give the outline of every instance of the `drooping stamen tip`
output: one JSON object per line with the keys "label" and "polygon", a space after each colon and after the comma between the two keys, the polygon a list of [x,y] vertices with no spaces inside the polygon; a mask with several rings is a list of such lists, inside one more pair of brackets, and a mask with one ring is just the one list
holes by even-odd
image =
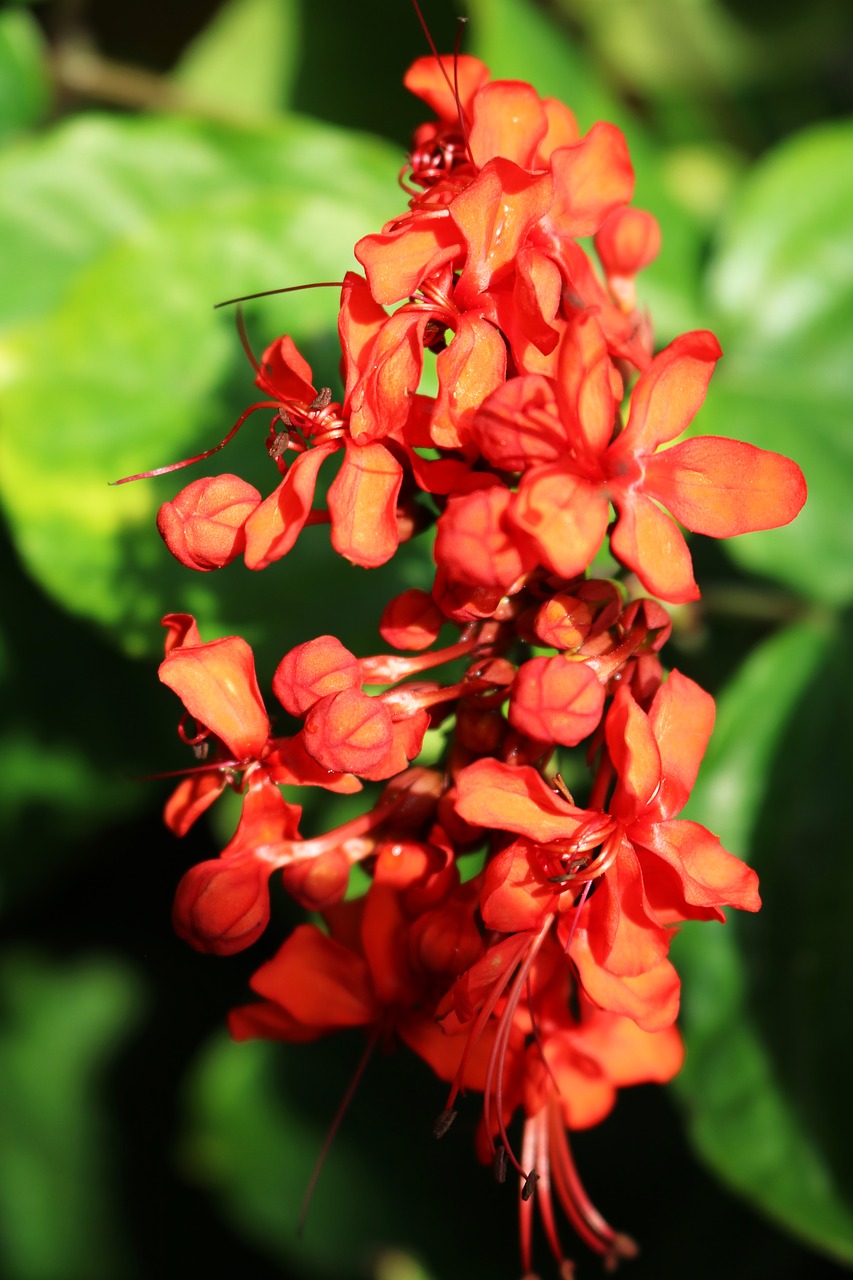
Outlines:
{"label": "drooping stamen tip", "polygon": [[445,1109],[436,1118],[433,1124],[432,1129],[433,1137],[438,1140],[445,1136],[455,1120],[457,1115],[456,1110],[450,1109]]}
{"label": "drooping stamen tip", "polygon": [[525,1178],[521,1191],[521,1199],[525,1202],[529,1200],[533,1194],[540,1177],[534,1168]]}
{"label": "drooping stamen tip", "polygon": [[495,1149],[492,1165],[493,1175],[497,1183],[504,1183],[506,1180],[507,1164],[507,1154],[504,1147],[501,1145]]}
{"label": "drooping stamen tip", "polygon": [[640,1251],[636,1242],[630,1236],[616,1232],[604,1261],[604,1268],[607,1273],[611,1274],[617,1270],[620,1261],[636,1258]]}
{"label": "drooping stamen tip", "polygon": [[563,1259],[560,1264],[559,1269],[560,1280],[574,1280],[575,1272],[575,1263],[568,1259]]}

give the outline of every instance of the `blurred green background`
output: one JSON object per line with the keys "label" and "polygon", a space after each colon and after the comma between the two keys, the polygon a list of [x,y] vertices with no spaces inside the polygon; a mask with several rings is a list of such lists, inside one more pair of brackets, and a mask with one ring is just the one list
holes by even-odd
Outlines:
{"label": "blurred green background", "polygon": [[[220,848],[234,810],[178,843],[159,824],[169,783],[138,778],[187,763],[174,735],[177,704],[155,681],[162,612],[192,610],[207,638],[237,630],[255,644],[263,686],[286,647],[329,630],[364,654],[379,649],[374,620],[393,591],[429,582],[429,547],[419,544],[373,575],[333,561],[324,529],[310,529],[290,558],[257,576],[236,565],[207,578],[172,563],[152,526],[158,504],[179,487],[174,476],[117,489],[106,482],[208,448],[252,398],[252,376],[221,298],[343,274],[354,242],[404,207],[395,178],[420,107],[399,85],[407,63],[427,50],[408,0],[147,0],[61,0],[0,10],[0,504],[3,520],[0,763],[2,831],[0,982],[0,1274],[6,1280],[116,1280],[203,1273],[324,1280],[436,1280],[516,1276],[515,1197],[474,1162],[475,1099],[441,1145],[429,1137],[444,1089],[402,1053],[375,1061],[339,1134],[301,1239],[295,1228],[308,1173],[362,1049],[357,1036],[309,1046],[231,1045],[223,1018],[293,918],[282,900],[269,939],[230,961],[191,954],[169,931],[170,898],[182,870]],[[703,605],[680,610],[668,659],[717,695],[720,721],[691,811],[759,869],[766,906],[760,916],[682,931],[675,950],[684,977],[688,1066],[672,1090],[628,1090],[608,1123],[576,1141],[579,1163],[603,1212],[644,1246],[627,1272],[638,1279],[834,1277],[853,1264],[853,1146],[850,1122],[853,846],[846,824],[853,759],[850,614],[853,586],[853,10],[847,0],[467,0],[465,45],[502,77],[526,79],[572,105],[583,128],[604,117],[626,129],[637,169],[637,200],[661,219],[665,249],[642,286],[661,343],[688,327],[713,326],[727,351],[696,429],[738,437],[794,456],[809,478],[810,504],[791,528],[720,544],[692,540]],[[335,378],[335,291],[319,290],[252,303],[246,318],[255,347],[291,332],[324,383]],[[232,470],[270,489],[257,420],[207,471]],[[452,47],[459,2],[425,0],[438,46]],[[334,823],[337,800],[309,797],[308,828]]]}

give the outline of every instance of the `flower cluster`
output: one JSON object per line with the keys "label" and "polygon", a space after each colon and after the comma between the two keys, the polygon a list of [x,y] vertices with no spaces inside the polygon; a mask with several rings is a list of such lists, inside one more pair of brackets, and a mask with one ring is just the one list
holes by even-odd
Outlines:
{"label": "flower cluster", "polygon": [[[275,870],[295,899],[324,920],[299,926],[251,980],[257,1000],[231,1013],[232,1035],[305,1041],[358,1025],[375,1041],[407,1044],[449,1087],[435,1132],[449,1128],[460,1093],[482,1093],[479,1153],[502,1179],[511,1167],[519,1177],[522,1267],[531,1275],[534,1207],[564,1277],[573,1271],[557,1235],[556,1206],[610,1267],[636,1250],[590,1203],[573,1163],[567,1132],[599,1123],[624,1085],[672,1078],[684,1054],[676,1028],[680,980],[667,955],[674,925],[759,907],[756,875],[702,826],[681,818],[714,722],[713,698],[658,657],[672,627],[666,606],[699,598],[683,529],[720,538],[786,524],[805,501],[804,479],[793,461],[740,442],[685,433],[703,402],[720,348],[711,332],[687,332],[655,355],[650,321],[637,305],[634,279],[660,247],[656,220],[631,205],[634,178],[624,135],[602,122],[581,137],[571,111],[522,82],[496,81],[476,58],[420,58],[404,79],[434,117],[418,128],[402,179],[408,206],[354,248],[363,273],[346,273],[338,316],[343,394],[336,402],[286,335],[268,346],[255,379],[274,418],[265,443],[279,480],[267,497],[233,473],[195,480],[159,511],[158,527],[171,552],[187,567],[208,572],[240,557],[255,571],[286,556],[307,524],[328,522],[334,551],[365,569],[386,563],[406,539],[434,534],[435,583],[391,599],[377,627],[388,652],[360,658],[334,636],[320,636],[282,655],[271,688],[295,731],[275,737],[247,642],[236,636],[204,642],[191,616],[170,614],[160,677],[184,703],[180,732],[200,760],[167,802],[166,823],[182,835],[227,786],[243,797],[239,827],[220,857],[190,869],[177,889],[176,931],[198,949],[226,956],[256,941],[270,920],[268,881]],[[368,782],[383,783],[377,802],[359,817],[318,837],[299,835],[300,807],[284,799],[281,784],[356,793]],[[585,761],[589,778],[577,803],[557,769],[559,755]],[[427,729],[443,734],[443,755],[418,763]],[[593,564],[605,544],[620,567],[614,578],[597,576]],[[353,864],[369,873],[366,895],[346,896]],[[314,494],[322,465],[334,473],[321,509]],[[463,878],[459,857],[481,851],[480,870]],[[423,393],[425,365],[434,369],[436,395]],[[508,1135],[515,1116],[522,1117],[520,1144]]]}

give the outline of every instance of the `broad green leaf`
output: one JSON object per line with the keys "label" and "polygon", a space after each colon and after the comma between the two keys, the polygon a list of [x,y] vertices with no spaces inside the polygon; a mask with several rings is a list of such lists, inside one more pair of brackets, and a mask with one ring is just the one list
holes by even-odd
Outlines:
{"label": "broad green leaf", "polygon": [[698,308],[699,275],[703,232],[688,203],[679,203],[679,186],[666,171],[665,156],[639,122],[608,88],[600,69],[593,66],[585,50],[543,13],[521,0],[468,0],[472,19],[470,49],[490,67],[493,77],[528,80],[542,96],[556,96],[573,110],[583,131],[600,119],[617,124],[626,134],[636,174],[636,204],[651,211],[662,225],[663,247],[658,260],[642,273],[638,283],[640,298],[650,307],[657,335],[664,341],[700,323]]}
{"label": "broad green leaf", "polygon": [[[72,232],[57,254],[50,229],[7,211],[27,274],[42,291],[42,318],[7,334],[0,348],[5,429],[0,444],[0,491],[19,551],[29,571],[62,605],[111,629],[131,651],[155,651],[161,645],[157,620],[166,610],[185,609],[198,614],[209,634],[239,626],[251,641],[261,631],[281,654],[288,633],[296,640],[364,621],[366,594],[383,601],[402,585],[400,565],[370,576],[338,560],[328,549],[328,530],[311,529],[291,556],[262,575],[248,574],[240,563],[214,575],[195,574],[174,563],[152,527],[158,505],[200,474],[236,471],[269,493],[279,478],[263,444],[270,414],[252,420],[224,456],[181,474],[110,489],[111,480],[191,456],[221,439],[243,408],[257,398],[253,376],[233,328],[233,315],[210,306],[220,299],[274,285],[339,279],[352,264],[352,244],[396,207],[396,157],[382,144],[295,120],[261,131],[175,121],[100,121],[62,129],[49,147],[18,150],[31,192],[53,188],[57,208],[67,199],[74,210]],[[270,300],[251,311],[249,327],[259,346],[288,330],[315,366],[317,385],[336,384],[339,352],[329,338],[337,316],[337,289],[322,289]],[[268,627],[271,592],[283,601],[285,631]],[[42,257],[55,258],[64,288],[42,275]],[[96,213],[85,203],[85,191],[95,192]]]}
{"label": "broad green leaf", "polygon": [[49,101],[49,86],[42,40],[38,25],[30,15],[21,10],[0,13],[0,143],[38,121],[46,109]]}
{"label": "broad green leaf", "polygon": [[4,1028],[0,1040],[0,1242],[4,1274],[11,1280],[65,1280],[72,1275],[102,1280],[129,1274],[114,1188],[114,1151],[103,1111],[103,1080],[106,1067],[128,1036],[140,1012],[141,991],[128,970],[100,959],[56,964],[26,953],[5,953],[0,964],[0,996]]}
{"label": "broad green leaf", "polygon": [[299,8],[297,0],[228,0],[185,52],[172,75],[176,83],[194,103],[207,106],[219,115],[228,114],[238,117],[263,117],[272,115],[289,103],[291,86],[299,60]]}
{"label": "broad green leaf", "polygon": [[817,620],[800,623],[772,638],[749,659],[720,701],[718,723],[689,808],[690,815],[720,834],[726,846],[750,857],[761,877],[764,906],[756,917],[730,918],[724,928],[706,924],[684,928],[672,950],[684,980],[684,1027],[688,1048],[687,1064],[675,1087],[684,1103],[692,1141],[716,1173],[760,1209],[808,1242],[842,1259],[853,1260],[853,1161],[839,1117],[845,1113],[849,1090],[849,1038],[846,1012],[853,997],[853,949],[848,914],[853,885],[849,841],[837,806],[853,767],[849,722],[853,711],[853,686],[849,670],[850,637],[845,630]]}
{"label": "broad green leaf", "polygon": [[813,600],[840,605],[853,599],[853,527],[849,519],[849,494],[853,485],[853,451],[848,428],[853,393],[853,247],[849,212],[853,202],[853,122],[813,128],[778,147],[749,176],[723,233],[710,273],[711,296],[725,355],[697,430],[737,437],[792,456],[804,469],[811,496],[804,513],[787,529],[725,543],[737,563],[786,582]]}

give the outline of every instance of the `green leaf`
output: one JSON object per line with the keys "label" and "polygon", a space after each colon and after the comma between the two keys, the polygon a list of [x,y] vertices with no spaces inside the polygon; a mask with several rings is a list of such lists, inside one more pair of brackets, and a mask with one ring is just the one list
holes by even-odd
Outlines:
{"label": "green leaf", "polygon": [[194,103],[208,106],[211,111],[236,117],[269,117],[289,104],[292,85],[299,62],[299,8],[297,0],[228,0],[186,51],[172,75],[176,83]]}
{"label": "green leaf", "polygon": [[725,845],[741,855],[748,851],[761,879],[764,905],[758,916],[732,919],[721,929],[708,924],[684,928],[673,946],[674,958],[684,978],[684,1027],[688,1050],[687,1064],[675,1087],[684,1102],[692,1141],[717,1174],[764,1212],[813,1245],[844,1260],[853,1261],[853,1160],[839,1117],[846,1113],[849,1091],[849,1039],[846,1012],[853,997],[853,947],[848,917],[853,871],[837,798],[845,793],[853,763],[849,724],[853,709],[853,685],[849,669],[850,635],[826,622],[808,620],[773,637],[749,659],[720,701],[717,727],[688,814],[721,834]]}
{"label": "green leaf", "polygon": [[788,528],[724,543],[735,562],[790,584],[814,601],[841,605],[853,599],[853,531],[847,513],[853,478],[853,446],[848,435],[849,409],[853,393],[853,255],[849,210],[853,204],[853,123],[847,122],[813,128],[780,146],[754,169],[724,230],[710,273],[710,289],[725,355],[697,430],[742,438],[793,457],[802,467],[809,485],[810,497],[803,514]]}
{"label": "green leaf", "polygon": [[0,965],[0,993],[5,1024],[0,1045],[0,1237],[5,1274],[11,1280],[63,1280],[76,1275],[101,1280],[128,1274],[113,1188],[112,1149],[102,1110],[102,1085],[105,1068],[131,1030],[139,1014],[141,993],[130,972],[98,959],[57,966],[27,953],[7,954]]}
{"label": "green leaf", "polygon": [[[59,131],[49,144],[17,151],[29,198],[0,211],[0,242],[15,245],[43,317],[8,334],[0,347],[0,365],[6,372],[0,490],[19,552],[32,575],[66,608],[110,628],[133,653],[160,648],[159,616],[178,607],[198,614],[208,633],[241,627],[251,641],[260,630],[281,654],[287,629],[273,636],[268,624],[270,591],[290,602],[283,621],[303,639],[353,618],[364,626],[366,598],[381,599],[400,589],[404,568],[396,564],[370,577],[328,553],[328,530],[311,529],[288,560],[261,575],[248,574],[240,563],[215,575],[194,574],[172,561],[152,527],[158,505],[200,474],[237,471],[269,493],[279,478],[263,444],[268,418],[254,418],[225,455],[187,473],[110,489],[108,481],[194,455],[222,438],[243,407],[257,398],[252,373],[233,328],[233,313],[211,310],[213,301],[277,285],[339,279],[352,264],[352,244],[400,203],[394,184],[398,157],[386,146],[296,119],[270,129],[237,129],[163,118],[156,121],[85,121]],[[337,317],[337,290],[320,289],[254,306],[248,327],[264,344],[287,329],[314,364],[318,385],[336,384],[340,350],[329,339]],[[71,216],[61,235],[54,220],[28,217],[36,194]]]}
{"label": "green leaf", "polygon": [[0,13],[0,143],[38,121],[45,111],[49,100],[49,82],[46,68],[42,39],[38,25],[30,15],[21,10]]}

